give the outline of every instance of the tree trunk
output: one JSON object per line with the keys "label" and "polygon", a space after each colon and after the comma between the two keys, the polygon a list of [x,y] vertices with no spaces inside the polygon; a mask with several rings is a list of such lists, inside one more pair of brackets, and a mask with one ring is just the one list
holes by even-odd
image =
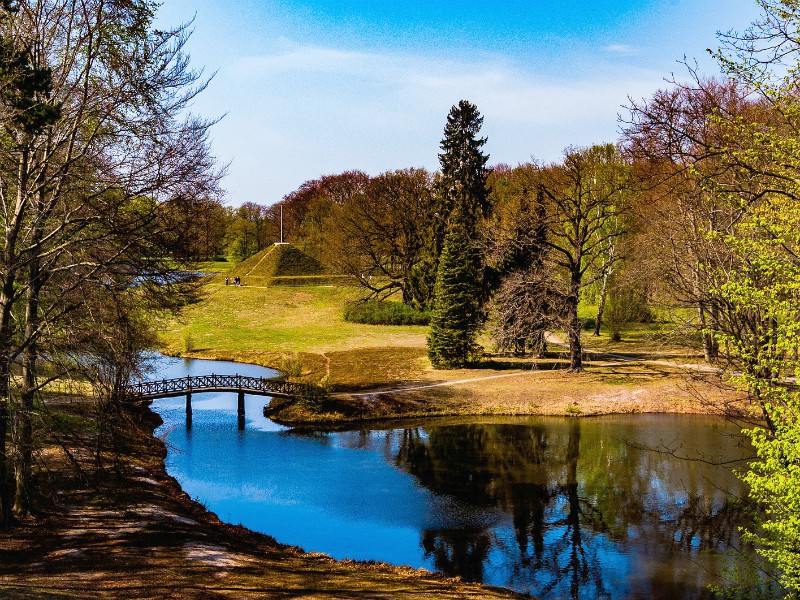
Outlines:
{"label": "tree trunk", "polygon": [[717,327],[717,317],[715,316],[716,310],[710,312],[705,303],[701,302],[698,307],[698,311],[702,330],[701,334],[704,357],[705,361],[710,363],[718,357],[719,348],[718,343],[713,334]]}
{"label": "tree trunk", "polygon": [[570,366],[569,370],[572,372],[579,372],[583,371],[582,360],[581,330],[581,324],[578,315],[578,306],[579,302],[578,289],[574,284],[572,291],[567,299],[568,314],[567,317],[567,331],[570,355]]}
{"label": "tree trunk", "polygon": [[11,416],[10,401],[11,347],[11,314],[13,290],[13,274],[6,274],[6,278],[3,288],[0,292],[0,518],[5,525],[10,521],[13,498],[9,468],[10,447],[9,443],[10,420]]}
{"label": "tree trunk", "polygon": [[[7,377],[5,377],[5,383],[1,384],[0,399],[0,519],[5,525],[9,522],[11,514],[10,508],[11,500],[11,495],[9,487],[7,483],[8,478],[7,455],[7,434],[9,427],[8,392],[8,386]],[[4,375],[0,372],[0,379]]]}
{"label": "tree trunk", "polygon": [[11,422],[10,397],[10,382],[12,357],[11,342],[11,314],[14,290],[14,274],[7,272],[3,287],[0,291],[0,517],[3,523],[9,523],[11,516],[11,505],[13,501],[13,494],[9,469],[10,455],[9,434]]}
{"label": "tree trunk", "polygon": [[401,296],[403,305],[411,306],[413,301],[413,296],[411,284],[410,279],[407,275],[404,275],[401,280]]}
{"label": "tree trunk", "polygon": [[709,321],[710,349],[710,355],[712,359],[718,358],[719,352],[719,343],[715,335],[718,330],[719,308],[716,303],[712,303],[709,312],[710,317]]}
{"label": "tree trunk", "polygon": [[533,351],[534,358],[541,359],[546,357],[547,350],[546,331],[543,330],[536,333],[534,337]]}
{"label": "tree trunk", "polygon": [[14,492],[11,475],[9,471],[10,455],[9,434],[13,417],[10,394],[11,390],[11,371],[16,352],[12,349],[13,333],[12,313],[15,296],[16,275],[19,268],[17,250],[17,242],[27,206],[26,192],[29,179],[29,151],[24,147],[20,155],[16,182],[17,186],[15,204],[6,206],[5,238],[2,259],[3,282],[0,291],[0,506],[2,522],[6,524],[10,522],[12,513],[11,508],[14,501]]}
{"label": "tree trunk", "polygon": [[[26,390],[21,396],[21,405],[15,409],[13,417],[12,436],[16,450],[14,476],[14,501],[12,512],[19,517],[30,513],[30,503],[29,496],[32,455],[32,424],[31,415],[33,407],[33,393]],[[23,370],[23,378],[27,379],[34,372],[26,366]]]}
{"label": "tree trunk", "polygon": [[608,291],[608,284],[610,276],[610,272],[606,272],[603,278],[603,283],[599,300],[597,313],[594,327],[593,336],[598,337],[600,334],[601,325]]}
{"label": "tree trunk", "polygon": [[609,248],[608,261],[603,270],[603,283],[600,296],[593,334],[597,338],[600,334],[600,330],[608,292],[609,279],[613,271],[614,257],[614,246],[612,243]]}
{"label": "tree trunk", "polygon": [[[38,257],[33,256],[29,265],[29,279],[26,293],[25,338],[28,343],[23,352],[22,371],[23,388],[18,409],[14,417],[14,440],[17,451],[15,463],[15,501],[12,511],[17,515],[27,515],[31,510],[29,493],[31,473],[33,443],[32,438],[32,422],[31,417],[34,407],[34,399],[36,391],[36,366],[38,355],[36,336],[39,325],[39,298],[42,286],[42,276]],[[41,240],[41,230],[37,229],[34,235],[34,252],[38,251],[38,246]]]}

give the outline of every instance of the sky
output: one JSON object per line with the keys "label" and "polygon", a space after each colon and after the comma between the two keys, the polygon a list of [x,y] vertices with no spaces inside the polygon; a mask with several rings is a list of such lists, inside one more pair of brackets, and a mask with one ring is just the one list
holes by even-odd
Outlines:
{"label": "sky", "polygon": [[687,80],[684,58],[699,65],[702,74],[715,75],[719,71],[706,50],[718,47],[717,31],[743,30],[759,15],[755,0],[355,0],[163,0],[156,26],[164,28],[191,21],[192,35],[186,47],[194,67],[214,76],[191,110],[207,118],[221,118],[211,131],[212,151],[229,170],[224,182],[227,204],[236,206],[249,201],[271,205],[308,180],[357,168],[373,176],[390,170],[420,167],[436,170],[445,120],[451,107],[463,98],[475,103],[484,118],[483,130],[491,164],[558,161],[566,147],[616,141],[629,98],[640,100],[667,86],[670,79]]}

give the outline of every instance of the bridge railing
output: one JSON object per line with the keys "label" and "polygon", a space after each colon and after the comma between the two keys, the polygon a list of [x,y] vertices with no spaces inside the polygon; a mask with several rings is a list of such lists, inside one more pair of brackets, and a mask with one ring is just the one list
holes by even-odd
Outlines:
{"label": "bridge railing", "polygon": [[157,397],[190,393],[195,390],[200,391],[223,390],[236,390],[267,395],[271,393],[294,397],[302,397],[313,393],[315,387],[309,384],[289,382],[275,379],[237,375],[222,375],[213,374],[209,375],[191,376],[179,378],[145,381],[129,384],[126,389],[131,398],[144,397]]}

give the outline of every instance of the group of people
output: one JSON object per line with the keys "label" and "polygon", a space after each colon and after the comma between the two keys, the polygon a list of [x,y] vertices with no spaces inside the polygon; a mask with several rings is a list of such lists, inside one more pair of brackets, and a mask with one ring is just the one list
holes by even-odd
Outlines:
{"label": "group of people", "polygon": [[226,277],[225,281],[225,285],[227,286],[232,284],[233,285],[237,286],[241,285],[241,278],[237,276],[233,278],[232,283],[229,277]]}

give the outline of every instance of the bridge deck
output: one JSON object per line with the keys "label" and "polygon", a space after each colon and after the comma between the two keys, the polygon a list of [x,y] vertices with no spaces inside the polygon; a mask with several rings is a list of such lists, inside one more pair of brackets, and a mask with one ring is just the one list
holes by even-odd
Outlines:
{"label": "bridge deck", "polygon": [[219,391],[241,392],[247,394],[295,399],[310,393],[314,386],[307,384],[288,382],[274,379],[233,375],[213,375],[189,376],[181,378],[145,381],[128,385],[127,390],[130,397],[137,400],[148,400],[157,398],[183,396],[189,394]]}

